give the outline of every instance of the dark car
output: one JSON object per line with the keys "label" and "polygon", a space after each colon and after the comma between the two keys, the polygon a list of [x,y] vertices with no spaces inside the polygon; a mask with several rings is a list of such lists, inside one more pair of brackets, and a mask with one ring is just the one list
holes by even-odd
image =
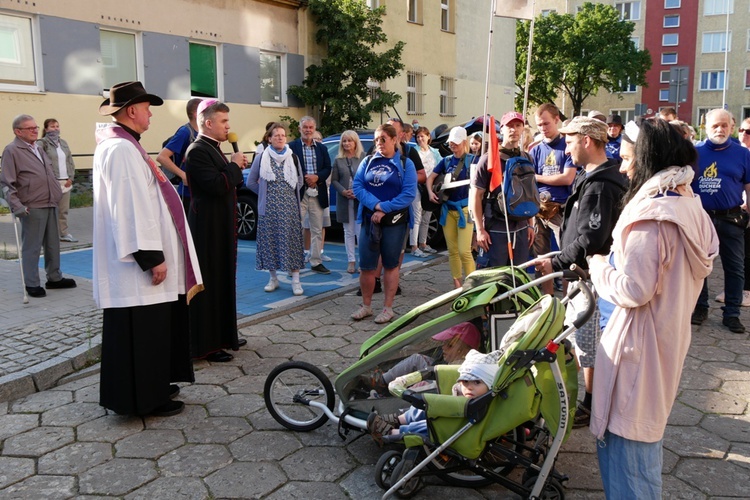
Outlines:
{"label": "dark car", "polygon": [[[432,146],[438,149],[440,153],[443,157],[448,156],[451,152],[447,145],[447,141],[452,127],[442,124],[434,129],[431,134]],[[483,132],[485,124],[484,116],[480,116],[470,120],[462,125],[466,130],[468,137],[477,132]],[[501,135],[501,129],[498,118],[495,123],[495,128],[499,139]]]}
{"label": "dark car", "polygon": [[[257,185],[252,188],[247,187],[247,181],[250,169],[246,168],[243,172],[244,184],[237,188],[237,235],[239,239],[246,240],[255,240],[257,231],[257,204],[258,200],[257,189]],[[248,159],[252,164],[252,156]]]}
{"label": "dark car", "polygon": [[[431,247],[439,246],[443,243],[444,239],[441,228],[438,222],[439,218],[439,211],[434,211],[430,219],[427,238],[427,242]],[[332,165],[338,153],[341,135],[337,134],[324,138],[322,142],[328,150]],[[363,147],[366,153],[374,145],[374,130],[356,130]],[[330,191],[330,211],[332,225],[335,221],[336,203],[336,192],[332,185]],[[410,142],[409,145],[413,147],[417,147],[415,143]]]}

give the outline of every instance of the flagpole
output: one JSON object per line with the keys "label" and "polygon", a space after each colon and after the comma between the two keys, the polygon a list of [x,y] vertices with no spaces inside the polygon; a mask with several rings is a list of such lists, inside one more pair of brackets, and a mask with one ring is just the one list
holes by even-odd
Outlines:
{"label": "flagpole", "polygon": [[531,63],[533,48],[533,41],[535,22],[534,14],[535,0],[532,0],[532,18],[530,22],[529,37],[527,56],[527,60],[526,75],[524,93],[523,115],[526,117],[528,109],[528,99],[530,80],[530,75]]}
{"label": "flagpole", "polygon": [[489,129],[488,119],[487,121],[488,111],[489,92],[490,78],[491,60],[493,44],[492,42],[493,36],[493,30],[496,5],[497,0],[491,0],[490,5],[490,16],[488,38],[488,44],[486,68],[485,88],[483,112],[483,137],[481,153],[487,152],[485,150],[486,139]]}

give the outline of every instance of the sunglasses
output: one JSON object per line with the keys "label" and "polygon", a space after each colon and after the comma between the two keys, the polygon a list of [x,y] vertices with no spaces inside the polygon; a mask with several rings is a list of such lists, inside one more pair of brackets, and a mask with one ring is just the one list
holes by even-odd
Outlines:
{"label": "sunglasses", "polygon": [[738,131],[740,134],[745,133],[750,133],[750,129],[740,128]]}
{"label": "sunglasses", "polygon": [[376,144],[379,143],[386,143],[388,138],[389,137],[383,136],[381,136],[376,138],[375,137],[374,141]]}

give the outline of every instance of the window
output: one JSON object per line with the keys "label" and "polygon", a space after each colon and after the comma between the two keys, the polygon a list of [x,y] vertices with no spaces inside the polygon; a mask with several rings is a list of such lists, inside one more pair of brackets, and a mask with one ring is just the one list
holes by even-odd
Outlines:
{"label": "window", "polygon": [[718,71],[702,71],[700,79],[700,86],[699,90],[704,91],[709,91],[724,90],[724,80],[725,75],[723,69]]}
{"label": "window", "polygon": [[744,88],[747,89],[745,90],[750,89],[750,69],[746,69],[745,76],[745,81]]}
{"label": "window", "polygon": [[15,16],[0,14],[0,89],[4,90],[35,91],[41,91],[42,87],[40,75],[40,68],[37,67],[41,60],[40,56],[37,52],[38,48],[38,43],[36,39],[36,31],[35,20],[29,17]]}
{"label": "window", "polygon": [[661,56],[661,64],[664,65],[673,64],[677,64],[677,53],[662,53]]}
{"label": "window", "polygon": [[[703,34],[702,43],[702,53],[724,53],[727,49],[727,33],[723,31],[721,32],[709,32]],[[729,46],[731,46],[731,31],[729,34]]]}
{"label": "window", "polygon": [[675,28],[680,26],[680,15],[665,15],[664,18],[663,27],[668,28]]}
{"label": "window", "polygon": [[635,109],[611,109],[609,114],[614,114],[619,115],[622,119],[623,124],[626,124],[627,122],[635,119]]}
{"label": "window", "polygon": [[548,17],[550,14],[555,13],[556,13],[556,10],[554,9],[545,9],[541,10],[541,16],[544,17]]}
{"label": "window", "polygon": [[734,10],[734,0],[705,0],[704,5],[704,16],[719,15],[727,15],[727,8],[729,9],[729,13],[732,14]]}
{"label": "window", "polygon": [[679,42],[679,34],[675,33],[667,33],[669,34],[664,34],[662,38],[662,45],[665,46],[677,46]]}
{"label": "window", "polygon": [[199,97],[218,97],[218,77],[219,73],[217,63],[217,47],[213,45],[209,45],[196,43],[189,43],[190,61],[191,95]]}
{"label": "window", "polygon": [[[712,107],[700,108],[700,106],[697,110],[697,113],[698,119],[697,123],[706,125],[705,124],[705,116],[710,110],[715,108],[716,107],[720,107],[720,105],[719,105]],[[696,129],[699,127],[695,127]]]}
{"label": "window", "polygon": [[131,81],[139,80],[138,73],[138,55],[137,38],[134,33],[119,32],[104,30],[100,30],[100,44],[103,73],[103,89],[107,90],[117,83]]}
{"label": "window", "polygon": [[382,91],[386,90],[385,84],[383,82],[379,82],[371,78],[368,78],[367,85],[368,89],[369,99],[371,102],[380,97]]}
{"label": "window", "polygon": [[453,20],[452,16],[453,10],[451,7],[451,3],[454,0],[441,0],[441,31],[452,32],[453,30]]}
{"label": "window", "polygon": [[659,82],[662,83],[670,83],[670,70],[663,70],[665,71],[660,71],[660,78]]}
{"label": "window", "polygon": [[629,78],[628,80],[624,82],[620,82],[620,93],[633,93],[637,91],[637,86],[634,84],[630,83],[630,82]]}
{"label": "window", "polygon": [[633,44],[633,46],[636,48],[634,49],[639,49],[640,44],[639,37],[631,37],[630,39]]}
{"label": "window", "polygon": [[408,22],[422,24],[422,0],[407,0],[408,4],[407,5],[408,8],[407,17]]}
{"label": "window", "polygon": [[660,89],[659,92],[659,101],[668,101],[669,97],[669,89]]}
{"label": "window", "polygon": [[455,92],[455,79],[448,77],[441,77],[440,84],[440,107],[439,112],[441,116],[456,116],[455,113],[454,104],[456,99]]}
{"label": "window", "polygon": [[681,6],[681,0],[665,0],[664,3],[664,8],[667,9],[673,9],[680,8]]}
{"label": "window", "polygon": [[380,0],[365,0],[366,5],[371,9],[374,9],[379,7],[380,5]]}
{"label": "window", "polygon": [[747,51],[750,51],[750,29],[748,29],[747,44]]}
{"label": "window", "polygon": [[407,71],[407,114],[424,114],[423,107],[422,78],[423,78],[421,71]]}
{"label": "window", "polygon": [[633,2],[629,2],[615,3],[615,8],[620,15],[620,20],[627,20],[634,21],[640,19],[640,13],[641,1],[635,1]]}
{"label": "window", "polygon": [[266,52],[260,52],[260,74],[261,96],[261,104],[267,106],[286,106],[286,82],[284,77],[285,73],[285,59],[282,54],[278,54]]}

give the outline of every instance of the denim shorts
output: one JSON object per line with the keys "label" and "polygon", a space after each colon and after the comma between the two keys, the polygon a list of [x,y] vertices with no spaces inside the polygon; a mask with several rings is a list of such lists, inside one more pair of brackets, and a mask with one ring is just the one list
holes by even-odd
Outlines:
{"label": "denim shorts", "polygon": [[392,269],[399,267],[400,257],[403,250],[408,233],[408,223],[388,226],[381,226],[381,235],[380,244],[375,249],[371,248],[368,227],[369,223],[363,223],[360,232],[359,246],[360,264],[360,268],[365,271],[374,270],[377,268],[379,258],[382,258],[382,264],[385,269]]}
{"label": "denim shorts", "polygon": [[663,461],[662,440],[654,443],[648,443],[630,440],[606,431],[602,440],[597,443],[597,452],[601,476],[606,497],[614,499],[623,498],[645,500],[660,500],[662,487],[662,467]]}

